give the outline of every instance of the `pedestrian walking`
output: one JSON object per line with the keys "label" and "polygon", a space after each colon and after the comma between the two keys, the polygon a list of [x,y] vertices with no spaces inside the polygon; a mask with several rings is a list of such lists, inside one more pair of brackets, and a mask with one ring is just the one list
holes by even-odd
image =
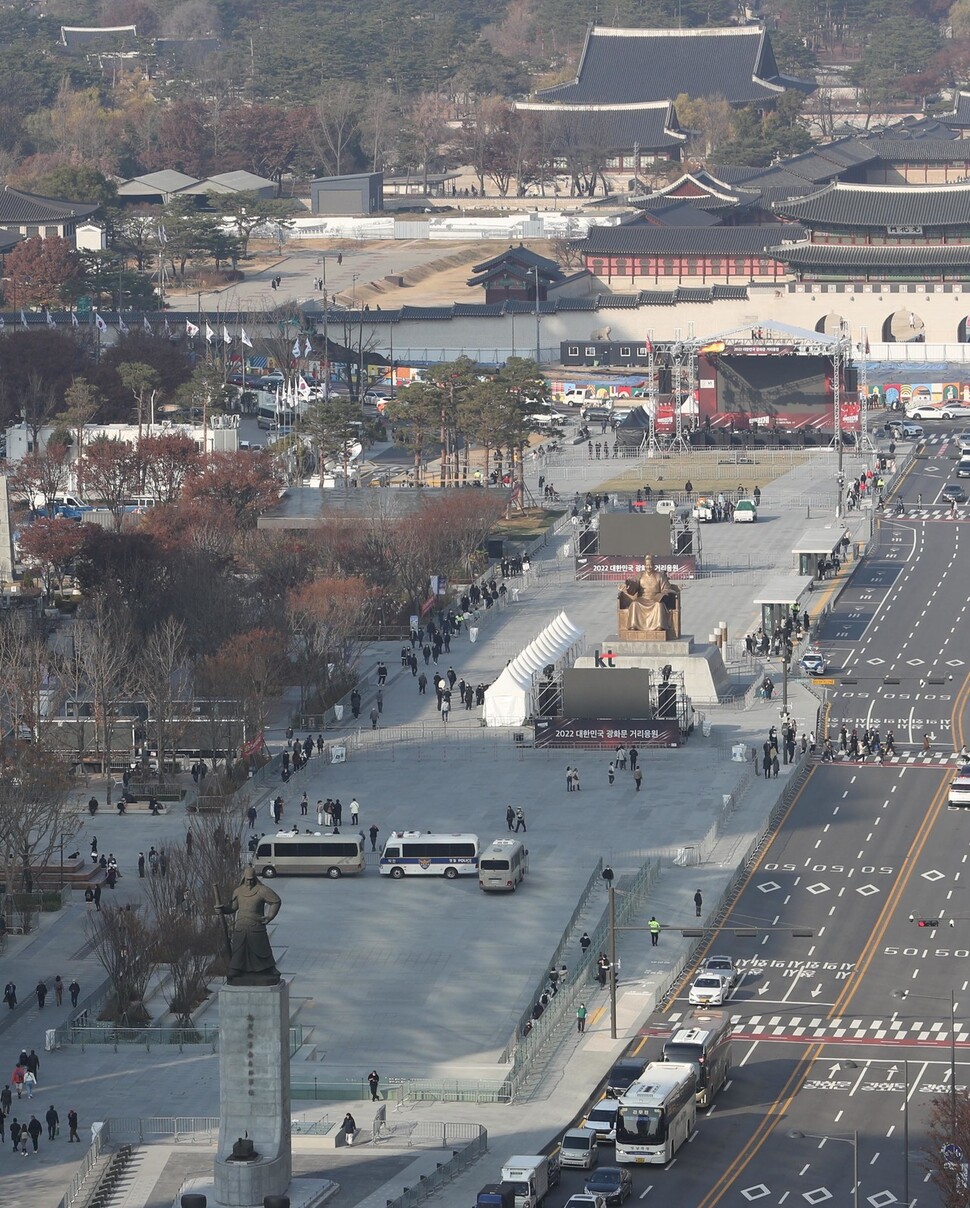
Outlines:
{"label": "pedestrian walking", "polygon": [[53,1141],[57,1135],[59,1123],[59,1116],[52,1103],[47,1112],[45,1118],[47,1124],[49,1141]]}
{"label": "pedestrian walking", "polygon": [[442,720],[447,723],[450,712],[450,701],[443,698],[441,706],[441,712]]}
{"label": "pedestrian walking", "polygon": [[928,733],[924,733],[922,737],[922,750],[925,754],[930,752],[930,737]]}
{"label": "pedestrian walking", "polygon": [[379,832],[379,827],[375,824],[371,824],[368,831],[370,839],[372,852],[376,851],[377,839]]}
{"label": "pedestrian walking", "polygon": [[255,826],[258,814],[255,805],[250,805],[247,811],[247,817],[249,825],[249,829],[255,829]]}
{"label": "pedestrian walking", "polygon": [[695,893],[693,900],[694,901],[696,917],[701,917],[703,901],[701,891],[698,889]]}
{"label": "pedestrian walking", "polygon": [[5,984],[3,999],[7,1004],[9,1009],[13,1010],[17,1004],[16,985],[12,981]]}
{"label": "pedestrian walking", "polygon": [[55,1004],[57,1006],[62,1006],[64,987],[60,975],[56,975],[54,982]]}
{"label": "pedestrian walking", "polygon": [[506,811],[506,816],[507,828],[510,832],[514,830],[515,818],[515,809],[509,804]]}
{"label": "pedestrian walking", "polygon": [[352,1146],[357,1129],[356,1123],[354,1118],[349,1111],[344,1118],[341,1127],[345,1137],[345,1142],[347,1146]]}
{"label": "pedestrian walking", "polygon": [[382,688],[378,688],[376,695],[376,706],[379,714],[382,714],[384,701]]}
{"label": "pedestrian walking", "polygon": [[321,798],[316,804],[316,822],[318,827],[323,825],[324,804]]}
{"label": "pedestrian walking", "polygon": [[76,979],[73,979],[68,988],[70,996],[72,1009],[77,1007],[80,991],[80,986]]}
{"label": "pedestrian walking", "polygon": [[580,775],[577,768],[572,768],[572,775],[573,791],[577,792],[581,791],[580,779]]}
{"label": "pedestrian walking", "polygon": [[0,1107],[5,1115],[9,1116],[12,1103],[12,1095],[9,1084],[6,1084],[0,1094]]}
{"label": "pedestrian walking", "polygon": [[586,931],[584,931],[579,941],[582,953],[584,958],[588,950],[591,945],[591,939]]}
{"label": "pedestrian walking", "polygon": [[33,1152],[38,1152],[38,1145],[39,1139],[42,1133],[42,1125],[35,1115],[31,1115],[27,1128],[27,1132],[32,1143]]}
{"label": "pedestrian walking", "polygon": [[306,791],[304,791],[300,803],[300,810],[301,816],[307,816],[309,807],[308,795]]}
{"label": "pedestrian walking", "polygon": [[638,765],[639,753],[636,747],[631,747],[629,754],[629,758],[631,771],[636,771]]}
{"label": "pedestrian walking", "polygon": [[22,1097],[26,1070],[19,1062],[14,1068],[11,1077],[11,1083],[19,1101]]}
{"label": "pedestrian walking", "polygon": [[779,774],[780,766],[779,760],[777,752],[775,752],[771,761],[771,769],[773,777],[777,778]]}
{"label": "pedestrian walking", "polygon": [[651,916],[648,925],[651,938],[651,946],[655,947],[658,946],[661,926],[654,916]]}
{"label": "pedestrian walking", "polygon": [[370,715],[372,730],[376,730],[378,725],[379,715],[379,711],[376,705],[371,708]]}
{"label": "pedestrian walking", "polygon": [[33,1073],[36,1079],[39,1074],[40,1060],[33,1048],[21,1063],[25,1067],[27,1071]]}
{"label": "pedestrian walking", "polygon": [[585,1029],[587,1014],[587,1009],[584,1003],[581,1002],[577,1008],[576,1014],[577,1026],[577,1032],[581,1034],[585,1033]]}
{"label": "pedestrian walking", "polygon": [[634,772],[634,776],[636,791],[640,792],[643,776],[642,771],[638,766]]}
{"label": "pedestrian walking", "polygon": [[379,1101],[379,1087],[380,1077],[378,1072],[375,1068],[368,1076],[368,1084],[370,1089],[372,1101]]}
{"label": "pedestrian walking", "polygon": [[609,785],[613,785],[615,781],[615,768],[613,763],[611,762],[608,767],[608,781]]}
{"label": "pedestrian walking", "polygon": [[603,869],[601,875],[602,878],[606,884],[608,889],[611,888],[615,876],[614,872],[609,864],[606,864]]}
{"label": "pedestrian walking", "polygon": [[516,824],[514,829],[517,833],[520,829],[524,832],[527,831],[525,816],[521,807],[516,809],[515,814]]}
{"label": "pedestrian walking", "polygon": [[426,695],[428,680],[427,675],[422,671],[418,678],[418,687],[419,695]]}
{"label": "pedestrian walking", "polygon": [[13,1118],[10,1127],[10,1133],[13,1152],[18,1151],[22,1127],[17,1118]]}
{"label": "pedestrian walking", "polygon": [[37,1084],[37,1076],[29,1069],[23,1073],[23,1086],[27,1093],[28,1099],[32,1099],[34,1090]]}
{"label": "pedestrian walking", "polygon": [[67,1118],[69,1130],[69,1142],[76,1142],[80,1143],[80,1139],[78,1133],[78,1116],[76,1110],[72,1108],[68,1112]]}
{"label": "pedestrian walking", "polygon": [[138,861],[137,860],[138,874],[139,878],[144,878],[145,874],[146,862],[144,852],[139,852]]}
{"label": "pedestrian walking", "polygon": [[45,982],[41,980],[37,984],[35,991],[38,1008],[43,1009],[45,1005],[47,994],[47,987]]}
{"label": "pedestrian walking", "polygon": [[566,784],[567,792],[573,792],[572,767],[567,765],[565,774],[566,778]]}

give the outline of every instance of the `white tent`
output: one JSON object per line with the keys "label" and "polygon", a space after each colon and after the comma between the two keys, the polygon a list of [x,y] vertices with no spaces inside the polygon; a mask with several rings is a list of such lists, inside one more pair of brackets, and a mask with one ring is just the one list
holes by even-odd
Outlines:
{"label": "white tent", "polygon": [[535,713],[535,696],[538,679],[543,670],[551,664],[558,669],[573,662],[583,643],[584,632],[573,625],[565,613],[561,611],[505,668],[485,693],[484,715],[487,726],[518,726]]}

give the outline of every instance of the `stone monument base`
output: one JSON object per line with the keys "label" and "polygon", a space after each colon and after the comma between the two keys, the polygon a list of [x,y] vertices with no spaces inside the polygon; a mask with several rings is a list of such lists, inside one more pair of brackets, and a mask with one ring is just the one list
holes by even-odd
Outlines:
{"label": "stone monument base", "polygon": [[[214,1165],[215,1203],[226,1208],[262,1208],[264,1196],[287,1194],[291,1179],[290,1069],[288,988],[285,980],[272,985],[224,985],[219,992],[220,1034],[220,1129],[217,1155]],[[252,1141],[257,1156],[254,1161],[232,1161],[233,1146],[240,1138]]]}
{"label": "stone monument base", "polygon": [[[695,703],[714,703],[729,693],[730,683],[720,650],[715,644],[695,644],[692,637],[686,635],[667,641],[640,640],[631,641],[616,637],[606,638],[601,644],[601,656],[612,651],[616,668],[645,668],[659,675],[660,669],[669,664],[673,672],[682,673],[685,693]],[[576,659],[575,667],[593,667],[597,665],[594,655],[584,655]]]}
{"label": "stone monument base", "polygon": [[[340,1189],[340,1184],[332,1181],[306,1178],[297,1178],[292,1180],[285,1192],[290,1201],[290,1208],[318,1208],[329,1201]],[[204,1194],[207,1200],[207,1208],[232,1208],[232,1205],[226,1204],[218,1198],[218,1190],[212,1179],[194,1178],[185,1181],[173,1207],[179,1208],[181,1196],[189,1193]],[[262,1208],[262,1199],[258,1207]]]}

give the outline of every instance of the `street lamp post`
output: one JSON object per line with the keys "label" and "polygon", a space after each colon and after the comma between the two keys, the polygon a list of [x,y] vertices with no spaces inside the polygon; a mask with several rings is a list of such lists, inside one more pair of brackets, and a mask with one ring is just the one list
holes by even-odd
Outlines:
{"label": "street lamp post", "polygon": [[791,1139],[815,1139],[823,1141],[830,1141],[841,1142],[852,1145],[853,1149],[853,1208],[859,1208],[859,1176],[858,1153],[858,1130],[853,1130],[852,1136],[841,1136],[829,1134],[817,1134],[807,1133],[797,1130],[792,1130],[788,1134]]}
{"label": "street lamp post", "polygon": [[[955,1132],[957,1120],[957,1111],[956,1098],[957,1094],[956,1073],[955,993],[951,987],[949,995],[950,1005],[950,1060],[951,1074],[950,1083],[951,1125]],[[892,991],[891,997],[904,1001],[910,997],[932,1001],[945,1001],[945,996],[913,994],[907,989]]]}

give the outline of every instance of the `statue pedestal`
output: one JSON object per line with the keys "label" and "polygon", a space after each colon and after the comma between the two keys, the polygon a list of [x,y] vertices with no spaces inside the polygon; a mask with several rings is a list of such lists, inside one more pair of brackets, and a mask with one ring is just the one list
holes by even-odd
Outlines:
{"label": "statue pedestal", "polygon": [[[622,636],[616,638],[608,637],[600,645],[600,654],[612,652],[616,668],[639,668],[648,669],[659,676],[661,668],[669,664],[673,671],[683,674],[685,693],[695,704],[714,703],[729,692],[730,682],[719,648],[713,644],[695,644],[692,637],[686,635],[669,641],[649,640],[624,640]],[[576,658],[575,667],[597,667],[593,654]]]}
{"label": "statue pedestal", "polygon": [[[220,1128],[218,1149],[214,1167],[216,1200],[227,1208],[261,1208],[265,1196],[285,1194],[291,1181],[290,1072],[288,987],[285,981],[272,985],[250,986],[226,985],[219,991],[220,1033]],[[249,1137],[258,1156],[251,1162],[230,1160],[236,1140]]]}

